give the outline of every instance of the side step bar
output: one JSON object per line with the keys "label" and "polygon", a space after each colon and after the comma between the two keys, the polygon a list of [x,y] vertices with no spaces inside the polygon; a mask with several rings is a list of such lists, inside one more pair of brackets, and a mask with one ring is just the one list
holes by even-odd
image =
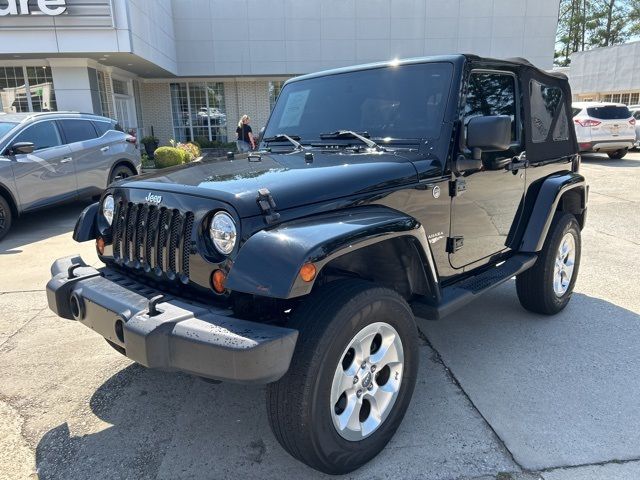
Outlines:
{"label": "side step bar", "polygon": [[471,302],[481,294],[507,281],[516,275],[533,266],[537,259],[537,254],[516,254],[501,264],[483,271],[475,276],[469,277],[442,289],[442,300],[438,306],[429,305],[418,300],[410,304],[416,316],[431,320],[439,320]]}

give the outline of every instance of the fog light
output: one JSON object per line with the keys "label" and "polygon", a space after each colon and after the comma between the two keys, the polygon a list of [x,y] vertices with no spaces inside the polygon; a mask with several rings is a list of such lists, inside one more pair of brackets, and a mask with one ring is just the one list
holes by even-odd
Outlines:
{"label": "fog light", "polygon": [[211,280],[212,285],[215,292],[220,294],[224,293],[225,289],[226,275],[222,270],[215,270],[212,275]]}
{"label": "fog light", "polygon": [[317,271],[316,266],[312,263],[306,263],[301,267],[300,272],[300,276],[304,282],[310,282],[315,278]]}
{"label": "fog light", "polygon": [[104,255],[105,243],[104,239],[102,237],[98,237],[96,240],[96,246],[97,250],[100,255]]}

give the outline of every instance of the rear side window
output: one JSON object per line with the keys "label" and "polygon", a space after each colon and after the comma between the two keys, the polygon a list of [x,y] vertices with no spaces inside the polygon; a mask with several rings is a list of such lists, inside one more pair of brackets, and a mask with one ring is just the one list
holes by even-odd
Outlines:
{"label": "rear side window", "polygon": [[97,132],[98,136],[99,137],[103,136],[106,132],[113,129],[113,127],[112,123],[103,121],[94,121],[93,124]]}
{"label": "rear side window", "polygon": [[97,138],[96,131],[91,121],[85,120],[74,120],[66,119],[60,121],[67,143],[74,143]]}
{"label": "rear side window", "polygon": [[28,127],[19,134],[13,142],[13,143],[30,142],[34,144],[36,150],[54,147],[62,144],[61,138],[57,128],[53,121],[43,121]]}
{"label": "rear side window", "polygon": [[639,120],[640,118],[640,110],[636,110],[638,111],[633,112],[633,117],[637,120]]}
{"label": "rear side window", "polygon": [[472,118],[476,116],[487,116],[508,115],[511,119],[511,140],[515,142],[517,138],[516,117],[516,96],[515,77],[509,74],[489,73],[479,73],[472,73],[470,77],[465,108],[465,124]]}
{"label": "rear side window", "polygon": [[[569,138],[569,123],[567,118],[562,90],[559,88],[545,85],[535,80],[530,80],[530,87],[531,129],[533,143],[541,143],[547,141],[567,141]],[[552,131],[551,139],[549,139],[549,133]]]}
{"label": "rear side window", "polygon": [[581,108],[572,108],[572,117],[574,117],[579,114],[582,110]]}
{"label": "rear side window", "polygon": [[587,108],[587,112],[589,116],[595,118],[604,120],[608,120],[627,119],[632,116],[629,110],[626,106],[606,105],[608,106],[591,107]]}

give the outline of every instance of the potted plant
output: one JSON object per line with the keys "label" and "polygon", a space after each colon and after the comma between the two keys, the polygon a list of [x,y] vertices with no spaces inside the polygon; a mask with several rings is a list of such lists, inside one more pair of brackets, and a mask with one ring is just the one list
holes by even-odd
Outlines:
{"label": "potted plant", "polygon": [[145,150],[150,159],[153,159],[155,150],[158,148],[159,142],[158,138],[152,135],[142,137],[141,142],[145,147]]}

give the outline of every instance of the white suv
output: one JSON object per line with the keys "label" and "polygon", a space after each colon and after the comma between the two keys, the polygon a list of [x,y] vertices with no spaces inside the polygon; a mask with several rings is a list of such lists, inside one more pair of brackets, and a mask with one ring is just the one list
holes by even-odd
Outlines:
{"label": "white suv", "polygon": [[595,102],[578,102],[572,104],[573,112],[573,117],[577,140],[580,152],[596,152],[607,153],[610,158],[615,159],[623,158],[629,149],[633,148],[636,142],[635,119],[626,105],[622,104]]}

